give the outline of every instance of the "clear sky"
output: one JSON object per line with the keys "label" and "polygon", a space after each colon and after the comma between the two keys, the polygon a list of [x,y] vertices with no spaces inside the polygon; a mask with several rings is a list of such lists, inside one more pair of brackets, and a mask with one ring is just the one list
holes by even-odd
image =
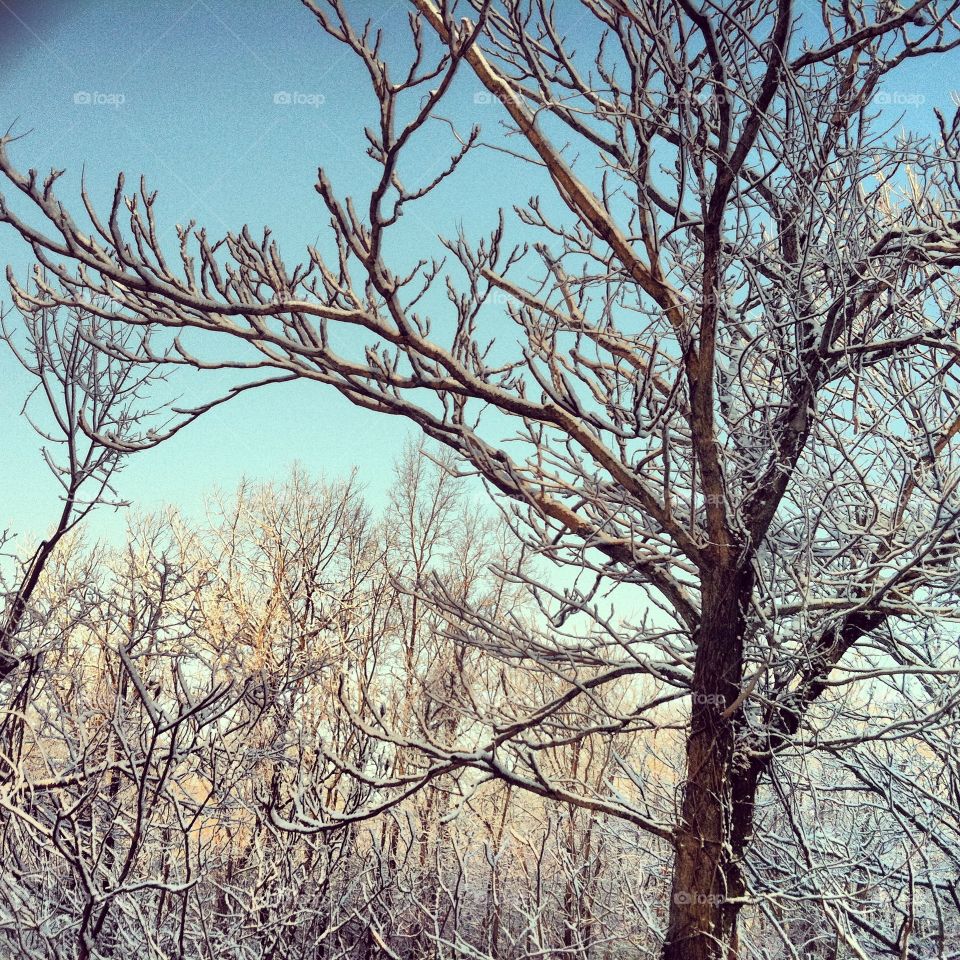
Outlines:
{"label": "clear sky", "polygon": [[[116,172],[124,170],[132,187],[141,172],[159,193],[159,217],[168,226],[194,218],[215,236],[248,224],[255,235],[269,224],[291,263],[325,231],[327,216],[314,187],[318,165],[324,165],[340,192],[352,192],[363,173],[374,169],[363,153],[362,127],[372,119],[372,100],[351,53],[329,39],[299,3],[256,0],[124,0],[12,3],[0,1],[0,126],[30,132],[13,153],[20,166],[67,167],[60,194],[70,202],[77,201],[81,169],[101,206],[109,201]],[[336,476],[356,465],[375,498],[389,480],[389,464],[410,429],[406,422],[358,410],[331,390],[305,383],[256,391],[212,413],[163,446],[131,458],[120,479],[119,494],[147,509],[169,502],[190,507],[217,484],[230,488],[242,477],[278,477],[296,459],[311,471]],[[41,533],[57,507],[57,489],[40,458],[40,443],[18,413],[29,382],[5,353],[0,358],[0,438],[4,463],[0,479],[0,528]],[[405,246],[434,251],[437,232],[452,232],[459,218],[477,216],[493,227],[496,207],[517,197],[501,187],[506,179],[479,177],[477,167],[457,184],[461,209],[421,203],[403,223]],[[351,10],[374,17],[390,36],[406,34],[406,2],[353,0]],[[0,233],[0,258],[23,276],[27,263],[22,246],[9,230]],[[425,167],[442,168],[449,155],[428,140],[419,145]],[[98,532],[118,529],[116,521],[102,515],[90,525]],[[276,93],[302,94],[303,103],[276,104]],[[500,163],[488,154],[483,165],[488,177]],[[10,305],[4,283],[0,303]]]}
{"label": "clear sky", "polygon": [[[373,165],[363,155],[362,127],[372,119],[372,98],[352,54],[325,36],[308,12],[295,0],[0,0],[0,126],[31,132],[13,153],[20,166],[68,168],[59,191],[69,201],[76,202],[81,168],[101,208],[108,202],[117,171],[126,170],[131,186],[142,172],[159,195],[158,214],[168,228],[194,218],[216,236],[248,223],[255,235],[269,224],[291,263],[325,231],[326,215],[314,188],[317,166],[324,165],[340,193],[362,190]],[[232,488],[241,477],[277,477],[296,459],[312,472],[338,476],[355,464],[376,499],[389,479],[388,465],[410,429],[404,421],[359,411],[332,391],[310,383],[252,392],[206,417],[165,445],[132,458],[120,480],[120,494],[147,510],[168,502],[191,508],[216,485]],[[435,254],[437,233],[452,233],[459,221],[486,230],[494,225],[497,207],[524,200],[540,188],[535,178],[498,154],[482,150],[460,173],[455,191],[416,207],[402,225],[403,255]],[[57,488],[40,460],[40,443],[18,415],[28,382],[4,353],[0,358],[0,527],[41,534],[56,512]],[[950,57],[933,72],[911,66],[896,89],[924,102],[892,107],[913,126],[927,127],[933,106],[947,106],[958,57]],[[406,0],[348,0],[358,19],[370,15],[393,37],[406,34]],[[452,98],[449,115],[465,128],[474,121],[495,129],[497,105],[475,104],[469,84]],[[421,138],[416,154],[425,169],[440,170],[448,158],[449,138],[440,143]],[[7,229],[0,233],[0,259],[24,275],[27,263],[23,248]],[[102,516],[91,524],[95,532],[117,531],[117,520]],[[276,93],[300,94],[300,103],[275,103]],[[0,304],[9,305],[9,294],[1,287]]]}

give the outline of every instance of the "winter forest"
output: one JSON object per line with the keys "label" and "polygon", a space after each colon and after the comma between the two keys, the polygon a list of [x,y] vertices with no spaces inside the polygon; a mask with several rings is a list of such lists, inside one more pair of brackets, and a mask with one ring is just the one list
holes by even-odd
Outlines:
{"label": "winter forest", "polygon": [[[272,126],[246,150],[269,196],[302,189],[305,244],[289,210],[264,226],[254,214],[223,230],[200,203],[188,220],[164,204],[165,168],[150,150],[117,153],[124,172],[78,163],[65,127],[40,151],[44,113],[0,117],[0,241],[7,279],[0,291],[2,406],[27,429],[3,447],[10,484],[40,456],[55,491],[40,520],[12,518],[0,541],[0,960],[957,960],[960,950],[960,114],[959,0],[293,0],[265,5],[260,30],[275,59],[327,65],[317,92],[260,91],[266,109],[318,128],[283,155],[315,172],[295,186],[270,167]],[[194,483],[190,502],[139,503],[127,479],[216,424],[229,423],[253,458],[260,443],[242,415],[292,389],[328,438],[318,456],[349,464],[372,423],[401,439],[365,467],[316,470],[301,461],[317,452],[271,407],[288,462],[225,485]],[[135,96],[77,90],[69,109],[131,117]],[[127,25],[180,8],[173,1],[127,8]],[[28,5],[11,2],[9,17],[29,26]],[[205,463],[216,472],[221,447],[206,440]],[[192,138],[165,114],[169,142]],[[122,41],[105,29],[93,57]],[[223,21],[230,8],[196,0]]]}

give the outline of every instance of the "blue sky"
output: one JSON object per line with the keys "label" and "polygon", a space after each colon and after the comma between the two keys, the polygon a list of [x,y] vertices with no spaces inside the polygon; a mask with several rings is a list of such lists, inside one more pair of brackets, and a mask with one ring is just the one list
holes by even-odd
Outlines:
{"label": "blue sky", "polygon": [[[141,172],[159,193],[159,217],[168,226],[194,218],[216,236],[248,224],[255,235],[269,224],[291,263],[325,231],[327,217],[314,187],[318,165],[325,166],[339,191],[363,193],[360,181],[374,166],[363,154],[362,127],[373,118],[372,101],[351,53],[329,40],[299,3],[216,0],[161,0],[157,2],[47,2],[39,6],[0,4],[3,82],[0,86],[0,125],[31,132],[14,150],[20,166],[67,167],[60,194],[70,203],[77,200],[81,168],[100,206],[109,201],[116,172],[124,170],[132,187]],[[375,499],[389,483],[390,462],[410,430],[406,422],[358,410],[331,390],[304,383],[256,391],[212,413],[163,446],[131,458],[119,481],[119,493],[145,510],[170,502],[190,508],[216,485],[232,488],[241,477],[274,478],[296,459],[312,472],[337,476],[356,466]],[[38,535],[49,524],[57,505],[57,489],[41,461],[39,441],[18,415],[29,382],[4,353],[0,358],[0,424],[4,465],[0,478],[0,526]],[[402,244],[407,254],[434,249],[437,232],[452,232],[460,218],[471,217],[492,228],[497,205],[518,199],[496,170],[501,161],[488,153],[483,162],[484,177],[466,170],[458,185],[459,210],[446,202],[420,204],[403,223]],[[361,2],[350,9],[374,16],[390,35],[406,32],[405,2]],[[0,232],[0,257],[22,276],[28,262],[14,235]],[[445,165],[448,146],[426,140],[416,146],[425,167]],[[117,520],[102,513],[89,524],[98,533],[119,530]],[[301,104],[274,104],[275,93],[300,94]],[[466,109],[492,110],[465,97]],[[0,302],[10,305],[4,284]]]}
{"label": "blue sky", "polygon": [[[159,217],[168,226],[194,218],[216,236],[248,223],[255,235],[269,224],[290,262],[325,233],[326,215],[314,188],[317,166],[325,166],[339,192],[360,194],[374,166],[363,154],[362,128],[372,117],[372,98],[354,56],[325,36],[296,0],[100,0],[0,0],[0,126],[30,132],[13,154],[21,166],[68,168],[59,191],[69,202],[76,202],[81,168],[100,207],[108,201],[117,171],[125,170],[132,186],[141,172],[159,193]],[[243,475],[255,478],[277,477],[296,459],[311,472],[337,476],[355,466],[376,500],[389,482],[389,464],[410,429],[404,421],[367,413],[318,385],[300,384],[253,392],[209,415],[162,447],[133,457],[121,477],[119,493],[147,511],[168,502],[192,508],[216,485],[232,488]],[[481,151],[460,171],[455,190],[415,207],[404,220],[397,249],[399,257],[436,253],[435,237],[464,221],[481,231],[494,226],[497,207],[524,200],[538,189],[537,179],[496,153]],[[0,528],[41,534],[57,510],[57,487],[41,461],[39,441],[18,415],[28,382],[5,354],[0,355]],[[946,106],[959,58],[952,56],[934,70],[910,66],[895,89],[923,97],[923,104],[896,108],[912,126],[926,126],[933,106]],[[374,17],[390,37],[406,35],[406,0],[350,0],[349,10]],[[496,105],[474,104],[467,78],[447,112],[463,128],[476,121],[492,132],[498,120]],[[439,170],[447,160],[450,140],[417,142],[414,161]],[[23,276],[27,263],[23,249],[8,229],[0,234],[0,258]],[[95,533],[116,533],[121,524],[103,513],[90,524]],[[276,104],[276,93],[300,94],[301,103]],[[0,304],[10,305],[6,289],[0,289]]]}

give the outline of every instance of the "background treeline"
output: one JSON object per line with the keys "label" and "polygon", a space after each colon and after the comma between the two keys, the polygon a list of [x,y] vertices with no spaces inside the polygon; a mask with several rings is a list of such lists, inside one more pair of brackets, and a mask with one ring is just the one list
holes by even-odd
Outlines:
{"label": "background treeline", "polygon": [[[543,624],[545,614],[524,585],[526,556],[501,519],[478,507],[451,472],[411,447],[398,465],[389,504],[373,512],[355,479],[321,483],[295,470],[283,484],[243,484],[233,495],[213,498],[203,523],[170,514],[137,519],[121,549],[67,539],[45,570],[20,634],[32,650],[29,700],[3,714],[0,858],[0,956],[33,958],[289,958],[380,957],[609,958],[654,956],[661,942],[669,889],[669,853],[622,818],[590,808],[584,797],[608,798],[641,810],[668,809],[675,801],[682,750],[673,727],[685,721],[681,705],[668,703],[655,728],[611,733],[609,715],[630,709],[630,684],[570,703],[571,716],[546,721],[552,743],[529,743],[548,783],[566,785],[574,801],[543,795],[472,768],[468,752],[515,717],[533,715],[566,688],[550,657],[474,639],[449,611],[481,610],[493,622]],[[789,819],[789,762],[775,782],[755,863],[777,895],[750,907],[744,934],[758,957],[835,957],[856,955],[816,918],[830,886],[878,929],[896,925],[910,901],[914,941],[941,949],[960,933],[956,908],[956,822],[947,827],[953,787],[933,753],[864,744],[829,776],[802,759],[809,827],[801,837]],[[914,886],[914,872],[945,881],[941,898]],[[902,854],[912,835],[916,841],[907,877]],[[915,835],[922,822],[937,826],[937,837]],[[811,847],[821,868],[810,873]],[[464,765],[446,766],[458,750]]]}

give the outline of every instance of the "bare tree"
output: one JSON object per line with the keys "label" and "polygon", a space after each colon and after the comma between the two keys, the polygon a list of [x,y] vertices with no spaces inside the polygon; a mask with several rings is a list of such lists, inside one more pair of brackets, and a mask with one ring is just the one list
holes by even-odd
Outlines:
{"label": "bare tree", "polygon": [[[365,820],[447,776],[464,796],[488,780],[632,825],[673,858],[664,960],[740,957],[756,947],[737,928],[745,904],[791,945],[779,913],[798,890],[849,955],[929,956],[918,910],[954,929],[957,849],[949,842],[920,868],[913,852],[862,848],[843,856],[816,832],[818,790],[834,799],[836,820],[861,844],[867,830],[847,806],[860,790],[879,799],[875,815],[900,826],[927,819],[915,779],[885,765],[884,749],[921,744],[943,803],[955,768],[941,730],[955,718],[956,668],[947,640],[957,612],[957,266],[960,262],[960,117],[939,116],[936,137],[889,136],[873,102],[905,62],[938,55],[960,44],[955,2],[809,4],[799,13],[789,0],[751,0],[731,6],[680,1],[586,0],[558,9],[539,0],[410,1],[409,58],[386,63],[379,31],[351,24],[342,0],[305,0],[323,31],[353,52],[369,76],[376,112],[367,151],[382,171],[366,196],[344,199],[321,167],[317,189],[330,214],[333,258],[311,249],[302,265],[285,266],[272,239],[243,232],[217,240],[182,226],[177,262],[160,250],[154,193],[125,194],[122,177],[105,217],[83,191],[84,227],[54,193],[57,177],[18,172],[3,141],[0,170],[33,209],[29,218],[6,196],[0,215],[30,246],[39,265],[35,291],[13,282],[17,306],[27,314],[63,306],[142,333],[127,359],[239,371],[228,397],[199,403],[171,427],[115,448],[147,447],[241,389],[294,376],[330,385],[358,405],[410,419],[487,482],[532,554],[569,572],[564,578],[516,574],[539,601],[541,616],[498,615],[441,584],[414,584],[460,647],[528,668],[528,685],[494,702],[459,680],[431,697],[468,721],[438,728],[425,711],[417,733],[353,710],[351,722],[384,753],[409,759],[342,767],[369,791],[363,804],[284,819],[287,830],[321,831]],[[428,194],[454,193],[458,174],[480,148],[504,150],[532,175],[541,194],[498,220],[487,236],[440,239],[448,259],[390,266],[385,242],[405,211]],[[635,742],[636,753],[600,784],[572,775],[561,757],[568,744],[600,738]],[[444,104],[472,86],[498,108],[510,136],[487,139],[442,119]],[[405,164],[411,142],[437,129],[455,129],[449,166],[423,178]],[[912,894],[876,916],[863,906],[878,871],[903,877]],[[684,768],[677,778],[650,773],[663,737],[682,736]],[[515,325],[520,349],[490,339],[486,319],[505,313]],[[176,335],[190,329],[218,338],[212,360],[194,355]],[[565,35],[565,15],[579,16],[577,50]],[[787,823],[787,839],[761,833]],[[884,698],[872,711],[858,697]]]}
{"label": "bare tree", "polygon": [[[5,804],[16,803],[23,785],[23,764],[29,761],[31,712],[50,661],[59,661],[72,625],[85,617],[93,598],[74,585],[62,597],[40,596],[43,581],[51,565],[62,567],[65,561],[59,554],[75,538],[84,520],[96,506],[119,506],[114,480],[126,457],[116,444],[139,427],[150,412],[143,407],[145,393],[163,376],[154,364],[142,365],[104,354],[92,337],[110,336],[121,352],[137,334],[126,328],[114,329],[82,311],[32,310],[22,315],[23,328],[14,334],[1,317],[0,337],[33,381],[23,411],[42,441],[42,457],[62,490],[61,504],[51,529],[32,552],[19,551],[8,556],[1,583],[4,603],[0,624],[0,787],[5,794]],[[89,566],[81,576],[93,576]]]}
{"label": "bare tree", "polygon": [[[456,873],[462,898],[451,897],[450,881],[458,866],[449,849],[467,849],[473,818],[465,814],[463,833],[454,834],[444,786],[364,826],[348,823],[373,790],[343,771],[403,770],[403,762],[357,729],[342,705],[345,681],[366,700],[379,702],[397,730],[419,729],[419,717],[451,725],[438,700],[447,687],[437,670],[450,644],[423,623],[416,628],[409,665],[393,653],[408,648],[414,597],[397,587],[403,566],[411,560],[403,542],[425,544],[445,563],[433,569],[459,591],[472,554],[458,547],[462,530],[437,529],[434,511],[411,509],[398,539],[396,515],[374,524],[353,483],[318,483],[297,470],[283,486],[244,483],[233,498],[219,497],[202,527],[171,513],[134,521],[125,547],[115,550],[68,540],[51,558],[32,598],[31,631],[45,642],[23,718],[21,749],[0,787],[0,938],[7,949],[31,957],[124,957],[144,948],[149,956],[308,958],[373,955],[384,948],[419,955],[443,954],[443,943],[479,943],[469,908],[487,889],[474,863]],[[427,506],[440,486],[447,506],[461,502],[454,479],[410,455],[399,470],[406,504]],[[340,814],[348,825],[334,834],[277,826],[272,813],[298,803],[302,820],[315,808]]]}
{"label": "bare tree", "polygon": [[116,444],[138,427],[149,413],[142,408],[143,393],[159,376],[155,364],[142,367],[102,354],[95,339],[113,335],[120,350],[131,340],[131,333],[100,322],[81,311],[31,310],[24,314],[23,343],[3,322],[0,338],[33,381],[23,412],[43,442],[43,458],[63,491],[62,506],[53,530],[21,564],[18,587],[7,592],[7,604],[0,630],[0,680],[20,663],[13,649],[45,565],[61,541],[77,528],[97,504],[117,502],[112,480],[122,464],[122,453]]}

